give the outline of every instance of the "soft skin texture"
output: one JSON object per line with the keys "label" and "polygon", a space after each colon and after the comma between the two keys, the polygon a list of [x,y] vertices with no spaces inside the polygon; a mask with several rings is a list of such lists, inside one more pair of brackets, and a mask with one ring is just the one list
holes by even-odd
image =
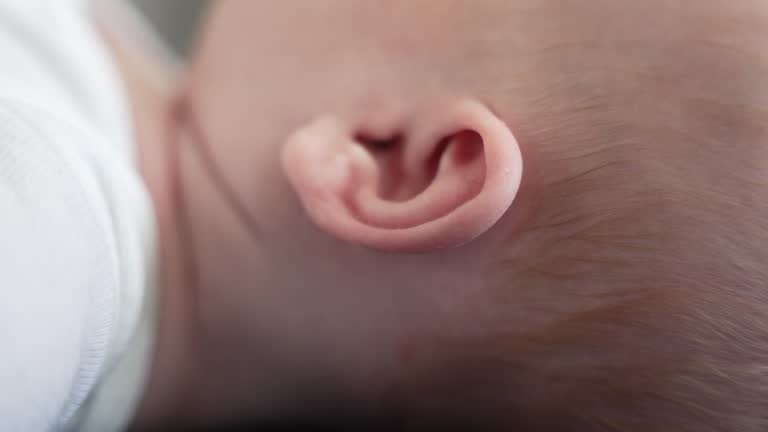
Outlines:
{"label": "soft skin texture", "polygon": [[766,112],[766,7],[759,1],[646,2],[523,0],[365,2],[345,0],[279,2],[222,0],[216,4],[180,93],[185,110],[166,119],[162,151],[145,144],[145,164],[165,228],[167,283],[157,359],[137,425],[146,428],[187,419],[190,425],[212,424],[248,416],[268,416],[316,410],[401,408],[453,419],[464,414],[522,430],[756,430],[767,421],[764,392],[766,293],[762,289],[767,255],[759,245],[767,244],[768,184]]}

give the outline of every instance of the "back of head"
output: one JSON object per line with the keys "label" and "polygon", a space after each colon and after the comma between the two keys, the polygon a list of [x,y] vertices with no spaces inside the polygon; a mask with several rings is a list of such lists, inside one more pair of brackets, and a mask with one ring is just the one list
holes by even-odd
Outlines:
{"label": "back of head", "polygon": [[768,85],[768,7],[759,1],[707,1],[694,4],[669,1],[633,2],[541,2],[518,8],[511,4],[494,12],[526,40],[506,38],[503,28],[472,44],[478,55],[472,72],[457,79],[471,81],[515,131],[523,149],[529,187],[535,188],[536,204],[532,218],[508,240],[509,247],[487,279],[489,300],[474,311],[484,329],[418,346],[399,390],[409,409],[460,427],[541,431],[764,430],[768,425],[768,263]]}

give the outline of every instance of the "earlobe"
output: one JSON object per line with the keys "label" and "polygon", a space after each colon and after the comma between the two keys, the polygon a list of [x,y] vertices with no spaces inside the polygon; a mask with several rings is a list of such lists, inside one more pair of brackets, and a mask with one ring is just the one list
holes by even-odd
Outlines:
{"label": "earlobe", "polygon": [[513,203],[521,181],[523,167],[520,149],[510,129],[485,106],[475,101],[462,101],[432,112],[429,116],[411,118],[409,130],[376,131],[380,136],[368,135],[366,125],[351,125],[338,118],[326,117],[316,120],[297,131],[288,139],[283,152],[284,171],[310,218],[322,229],[341,240],[381,250],[408,252],[424,252],[464,244],[479,236],[496,223]]}

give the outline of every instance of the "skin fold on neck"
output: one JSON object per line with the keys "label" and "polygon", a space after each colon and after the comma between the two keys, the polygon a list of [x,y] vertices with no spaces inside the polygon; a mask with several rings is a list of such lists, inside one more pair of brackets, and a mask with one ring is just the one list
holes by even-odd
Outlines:
{"label": "skin fold on neck", "polygon": [[145,50],[117,31],[101,26],[102,33],[121,75],[131,106],[135,138],[138,149],[140,173],[151,196],[155,209],[159,240],[160,273],[157,296],[159,317],[153,356],[144,395],[137,409],[134,426],[138,430],[154,429],[159,425],[178,420],[176,415],[183,407],[186,384],[196,366],[191,355],[193,343],[190,286],[188,266],[183,249],[183,227],[180,220],[177,168],[173,132],[173,105],[176,92],[172,67],[160,59],[154,58]]}
{"label": "skin fold on neck", "polygon": [[121,75],[131,104],[135,136],[138,149],[140,172],[154,203],[159,238],[160,280],[158,287],[158,322],[154,354],[144,394],[135,416],[133,430],[162,430],[166,427],[195,427],[206,424],[230,421],[245,413],[269,413],[271,404],[266,398],[274,397],[267,389],[262,395],[254,394],[253,388],[275,388],[254,375],[250,354],[223,352],[203,345],[197,301],[196,261],[192,223],[188,217],[189,195],[184,189],[190,178],[208,183],[199,177],[206,177],[179,114],[182,89],[171,65],[163,68],[164,60],[153,57],[149,51],[116,32],[101,28]]}

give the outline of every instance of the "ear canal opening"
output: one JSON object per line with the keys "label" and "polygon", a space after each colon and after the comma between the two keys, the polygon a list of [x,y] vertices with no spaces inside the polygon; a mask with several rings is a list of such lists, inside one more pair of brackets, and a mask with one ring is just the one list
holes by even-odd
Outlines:
{"label": "ear canal opening", "polygon": [[392,151],[402,145],[403,141],[403,135],[398,133],[387,137],[378,137],[364,133],[360,133],[354,136],[355,141],[359,143],[373,153],[383,153]]}

